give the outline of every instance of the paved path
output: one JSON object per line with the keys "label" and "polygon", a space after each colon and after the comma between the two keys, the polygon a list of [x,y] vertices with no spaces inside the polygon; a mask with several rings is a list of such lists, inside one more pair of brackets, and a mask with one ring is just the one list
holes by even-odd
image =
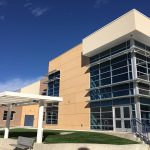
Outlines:
{"label": "paved path", "polygon": [[[148,150],[148,145],[143,144],[139,144],[123,145],[116,145],[100,144],[77,144],[73,143],[75,144],[70,143],[62,144],[36,144],[35,142],[34,147],[34,149],[32,150],[133,150],[131,149],[138,150]],[[13,150],[14,148],[8,144],[14,144],[18,141],[11,139],[0,139],[0,150]]]}

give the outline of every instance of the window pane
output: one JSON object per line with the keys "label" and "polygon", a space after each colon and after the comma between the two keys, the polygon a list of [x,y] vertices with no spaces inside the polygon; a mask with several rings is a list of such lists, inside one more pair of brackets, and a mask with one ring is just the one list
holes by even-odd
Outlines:
{"label": "window pane", "polygon": [[106,58],[106,57],[110,56],[110,50],[106,50],[100,53],[100,59]]}
{"label": "window pane", "polygon": [[110,77],[110,72],[105,72],[107,73],[104,73],[100,75],[102,80],[104,78]]}
{"label": "window pane", "polygon": [[111,84],[111,78],[108,78],[101,80],[101,85],[104,85]]}
{"label": "window pane", "polygon": [[115,76],[111,79],[113,79],[113,83],[114,83],[122,81],[128,80],[128,73],[126,73],[121,75]]}
{"label": "window pane", "polygon": [[99,60],[99,54],[96,55],[90,58],[90,63],[91,63],[95,62]]}
{"label": "window pane", "polygon": [[112,107],[111,106],[109,107],[101,107],[101,112],[103,112],[112,111]]}
{"label": "window pane", "polygon": [[124,120],[124,124],[125,128],[131,128],[130,121],[131,120]]}
{"label": "window pane", "polygon": [[106,113],[101,113],[101,118],[112,118],[112,112],[108,112]]}
{"label": "window pane", "polygon": [[116,128],[121,128],[121,120],[116,120]]}
{"label": "window pane", "polygon": [[124,118],[130,118],[130,112],[129,107],[123,107],[124,114]]}
{"label": "window pane", "polygon": [[113,120],[111,119],[102,119],[102,124],[104,127],[108,126],[113,125]]}
{"label": "window pane", "polygon": [[111,49],[111,53],[112,55],[116,53],[120,52],[126,49],[126,42],[123,43],[112,48]]}
{"label": "window pane", "polygon": [[138,47],[145,49],[145,45],[144,44],[139,42],[135,40],[135,45]]}
{"label": "window pane", "polygon": [[120,108],[115,108],[115,117],[117,118],[121,118],[121,113]]}
{"label": "window pane", "polygon": [[113,71],[112,70],[112,75],[122,74],[123,73],[128,72],[128,68],[126,67],[122,67],[124,68],[117,69]]}
{"label": "window pane", "polygon": [[141,105],[141,110],[146,111],[150,111],[150,105]]}

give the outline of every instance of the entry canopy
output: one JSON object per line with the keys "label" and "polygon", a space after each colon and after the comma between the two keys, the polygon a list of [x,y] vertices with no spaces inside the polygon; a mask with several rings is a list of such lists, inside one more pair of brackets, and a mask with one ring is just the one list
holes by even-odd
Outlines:
{"label": "entry canopy", "polygon": [[0,104],[3,105],[7,105],[11,104],[18,105],[16,104],[20,105],[19,104],[25,105],[25,104],[29,105],[36,102],[43,101],[46,103],[51,102],[60,102],[62,101],[62,97],[45,96],[41,95],[33,94],[22,93],[16,92],[4,91],[6,92],[1,92],[0,95]]}

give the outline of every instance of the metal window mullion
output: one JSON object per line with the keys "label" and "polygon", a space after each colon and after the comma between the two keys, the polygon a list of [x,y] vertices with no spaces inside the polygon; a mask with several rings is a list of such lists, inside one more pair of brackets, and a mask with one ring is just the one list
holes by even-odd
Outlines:
{"label": "metal window mullion", "polygon": [[50,119],[50,124],[52,124],[52,114],[51,112]]}
{"label": "metal window mullion", "polygon": [[113,96],[112,83],[113,83],[112,74],[112,63],[110,59],[110,70],[111,82],[111,87],[110,85],[111,91],[111,97],[113,97]]}
{"label": "metal window mullion", "polygon": [[53,83],[53,97],[54,95],[54,81]]}
{"label": "metal window mullion", "polygon": [[111,76],[114,77],[119,76],[125,74],[129,73],[128,72],[124,72],[122,73]]}
{"label": "metal window mullion", "polygon": [[148,69],[148,65],[147,56],[146,59],[146,66],[147,72],[148,80],[149,82],[149,78]]}
{"label": "metal window mullion", "polygon": [[[125,52],[128,53],[130,52],[130,48],[123,51],[107,57],[97,62],[95,62],[91,64],[91,63],[89,67],[91,67],[101,63],[100,64],[107,61],[110,60],[110,57],[112,59],[121,56],[125,54]],[[124,52],[124,53],[123,53]]]}
{"label": "metal window mullion", "polygon": [[127,57],[127,61],[128,73],[128,80],[130,80],[130,68],[128,54]]}
{"label": "metal window mullion", "polygon": [[100,127],[102,131],[102,123],[101,110],[101,106],[100,109]]}
{"label": "metal window mullion", "polygon": [[117,69],[112,69],[112,71],[116,71],[117,70],[122,69],[128,66],[128,64],[126,65],[121,67],[115,68]]}
{"label": "metal window mullion", "polygon": [[[128,80],[130,80],[130,67],[128,55],[127,56],[127,61],[128,73]],[[131,95],[131,86],[129,82],[129,90],[128,88],[129,92],[129,95]],[[130,59],[131,59],[131,58],[130,57]]]}
{"label": "metal window mullion", "polygon": [[99,66],[99,86],[101,86],[101,76],[100,65]]}

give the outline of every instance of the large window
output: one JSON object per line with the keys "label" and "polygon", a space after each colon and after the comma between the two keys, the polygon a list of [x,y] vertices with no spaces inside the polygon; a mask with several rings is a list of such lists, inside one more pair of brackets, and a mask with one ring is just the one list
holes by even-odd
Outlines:
{"label": "large window", "polygon": [[145,122],[146,124],[150,125],[150,98],[146,98],[142,97],[140,99],[141,106],[140,104],[141,112],[141,118],[144,124]]}
{"label": "large window", "polygon": [[3,116],[3,120],[7,120],[7,112],[9,111],[4,111]]}
{"label": "large window", "polygon": [[138,83],[139,90],[139,94],[148,95],[150,95],[150,85],[143,83]]}
{"label": "large window", "polygon": [[98,100],[110,98],[116,97],[123,96],[133,95],[133,83],[131,82],[132,83],[128,83],[116,85],[108,87],[98,89],[94,89],[90,90],[90,97],[92,101],[94,100]]}
{"label": "large window", "polygon": [[47,104],[46,113],[46,124],[57,124],[58,122],[58,103],[56,102],[52,103]]}
{"label": "large window", "polygon": [[[121,44],[111,48],[96,55],[90,58],[90,97],[91,103],[90,101],[91,115],[91,128],[94,129],[108,130],[112,128],[112,110],[108,111],[113,105],[115,106],[130,105],[132,108],[132,118],[136,117],[135,113],[136,111],[134,99],[134,94],[132,67],[134,59],[131,58],[131,53],[135,55],[136,60],[136,64],[135,69],[137,68],[137,78],[136,82],[138,87],[140,96],[145,95],[145,97],[150,97],[150,83],[149,85],[150,79],[150,46],[144,44],[140,42],[136,41],[133,42],[135,45],[134,51],[128,50],[130,47],[130,40]],[[141,108],[141,115],[142,121],[150,125],[150,98],[144,98],[140,98]]]}
{"label": "large window", "polygon": [[134,40],[135,46],[136,46],[149,52],[150,52],[150,46],[148,46],[140,42],[135,40],[135,42]]}
{"label": "large window", "polygon": [[51,96],[59,96],[59,90],[60,76],[60,71],[58,71],[54,73],[49,75],[48,78],[49,80],[48,83],[49,81],[48,86],[48,95]]}
{"label": "large window", "polygon": [[114,106],[131,105],[132,107],[132,115],[134,119],[135,115],[135,111],[134,98],[119,98],[121,99],[116,99],[104,101],[93,101],[90,103],[91,113],[91,129],[106,130],[113,130],[113,116],[112,107]]}
{"label": "large window", "polygon": [[150,57],[149,56],[145,56],[137,53],[136,55],[137,65],[137,72],[138,78],[140,78],[145,80],[149,80],[150,82],[150,74],[149,76],[150,72]]}
{"label": "large window", "polygon": [[133,79],[132,78],[131,55],[129,52],[129,54],[125,54],[112,59],[108,61],[108,60],[106,61],[91,67],[90,70],[90,80],[91,86],[89,87],[93,88],[107,85],[124,81]]}
{"label": "large window", "polygon": [[110,106],[106,106],[108,107],[97,107],[91,108],[91,128],[94,129],[109,130],[113,130],[113,126],[112,107]]}
{"label": "large window", "polygon": [[126,42],[120,44],[116,46],[111,48],[112,49],[105,50],[102,52],[98,54],[93,56],[93,57],[90,58],[90,63],[92,63],[103,59],[107,57],[111,56],[115,54],[123,51],[130,48],[130,41],[126,41]]}
{"label": "large window", "polygon": [[[133,105],[133,108],[134,106],[133,101],[134,101],[132,97],[133,95],[133,89],[132,72],[131,57],[131,53],[128,49],[130,48],[130,41],[128,41],[121,44],[111,48],[96,55],[90,58],[91,67],[90,68],[90,97],[91,103],[90,101],[91,115],[91,129],[108,130],[113,130],[113,118],[112,107],[118,105]],[[132,110],[132,114],[135,115],[135,111],[134,109],[133,111],[134,107]],[[126,50],[128,51],[125,52],[121,52],[124,51]]]}

